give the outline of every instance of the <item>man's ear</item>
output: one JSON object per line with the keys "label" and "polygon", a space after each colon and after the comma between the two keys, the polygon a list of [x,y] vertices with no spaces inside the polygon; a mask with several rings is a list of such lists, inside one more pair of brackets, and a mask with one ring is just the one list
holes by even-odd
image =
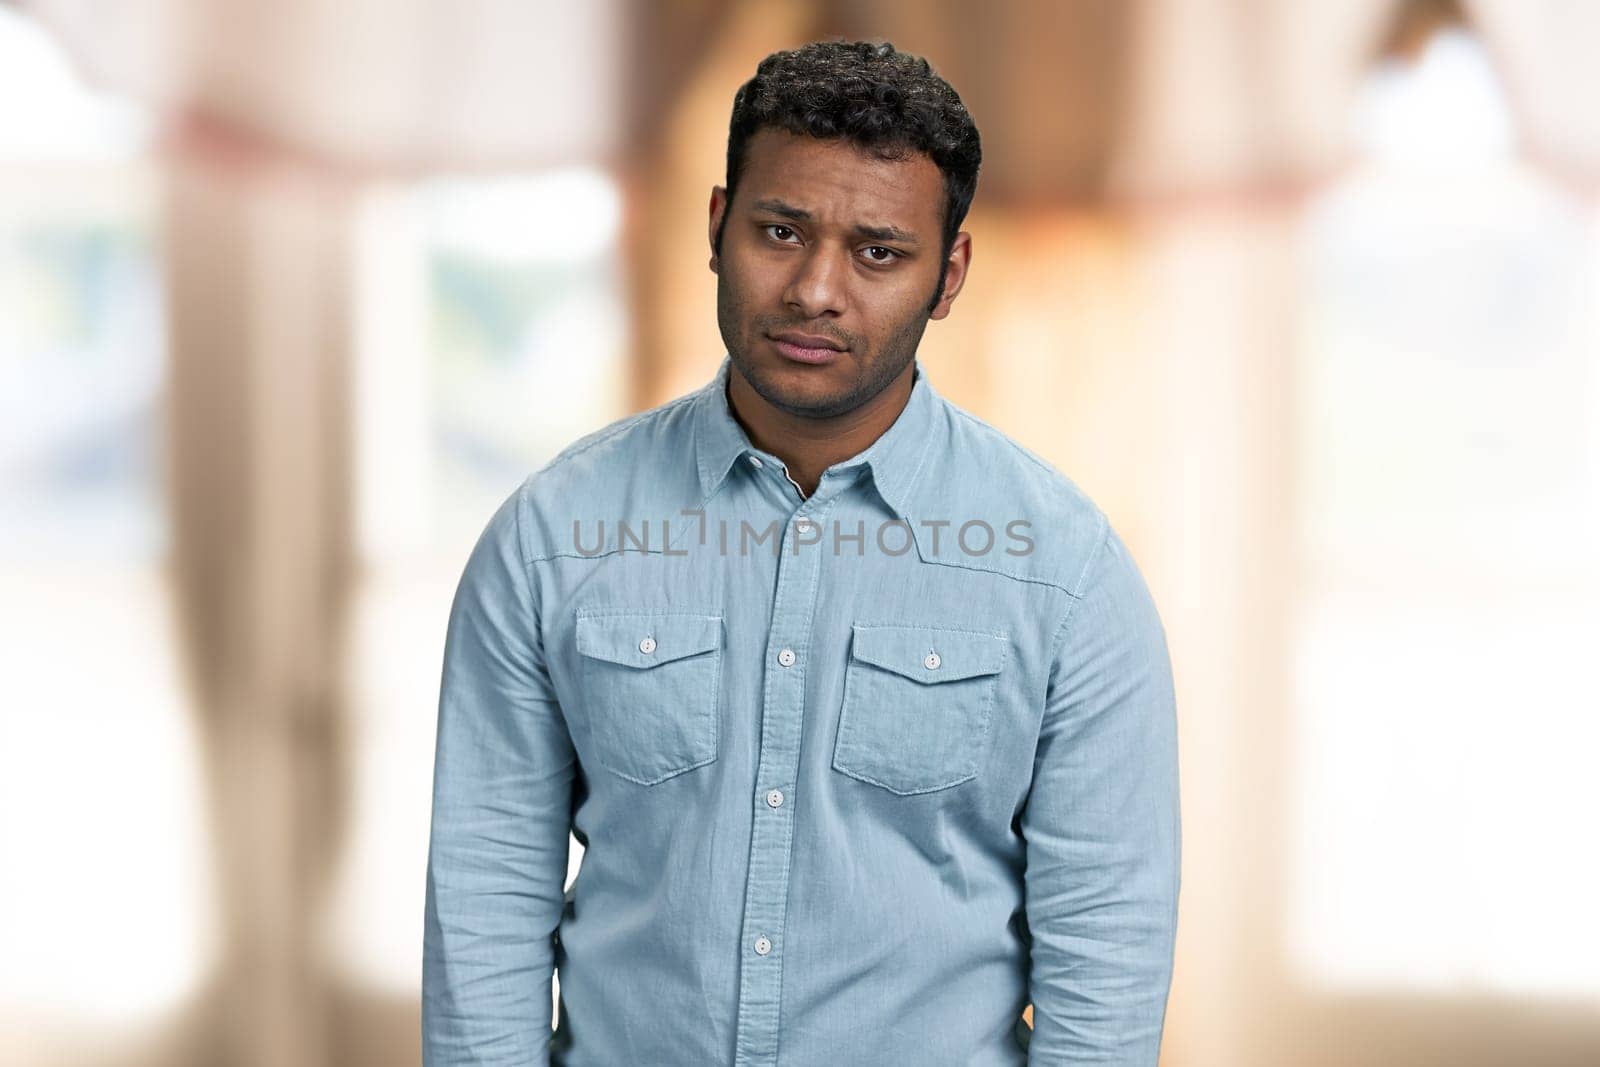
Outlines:
{"label": "man's ear", "polygon": [[965,282],[971,258],[971,238],[969,232],[961,231],[955,238],[949,255],[943,292],[929,318],[942,321],[949,314],[950,308]]}
{"label": "man's ear", "polygon": [[713,186],[710,202],[708,238],[711,253],[709,263],[710,270],[714,273],[719,273],[719,258],[717,244],[718,233],[727,204],[726,188],[722,186]]}

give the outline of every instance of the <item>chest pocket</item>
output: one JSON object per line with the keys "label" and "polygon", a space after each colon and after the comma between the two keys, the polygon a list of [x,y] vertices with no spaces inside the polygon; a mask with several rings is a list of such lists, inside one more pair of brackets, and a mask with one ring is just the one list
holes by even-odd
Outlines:
{"label": "chest pocket", "polygon": [[975,777],[988,726],[995,689],[1004,664],[1007,642],[1003,636],[947,628],[856,624],[853,630],[833,765],[837,771],[904,796],[952,787]]}
{"label": "chest pocket", "polygon": [[576,641],[580,659],[583,711],[589,723],[595,758],[610,771],[637,784],[652,785],[715,760],[718,746],[718,698],[722,657],[722,620],[721,615],[647,612],[579,616],[576,621]]}

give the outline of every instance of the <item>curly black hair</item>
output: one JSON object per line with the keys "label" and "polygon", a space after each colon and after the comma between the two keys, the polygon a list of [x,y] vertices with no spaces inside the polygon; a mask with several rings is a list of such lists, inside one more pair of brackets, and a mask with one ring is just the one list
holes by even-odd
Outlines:
{"label": "curly black hair", "polygon": [[[822,41],[769,55],[759,63],[756,74],[739,88],[734,98],[727,150],[726,196],[731,203],[740,177],[749,139],[761,128],[771,127],[821,139],[841,139],[885,159],[900,159],[913,152],[927,155],[942,171],[946,193],[942,259],[946,259],[975,194],[981,159],[980,139],[976,126],[955,90],[921,57],[897,50],[889,43]],[[720,226],[716,244],[720,250],[722,233]]]}

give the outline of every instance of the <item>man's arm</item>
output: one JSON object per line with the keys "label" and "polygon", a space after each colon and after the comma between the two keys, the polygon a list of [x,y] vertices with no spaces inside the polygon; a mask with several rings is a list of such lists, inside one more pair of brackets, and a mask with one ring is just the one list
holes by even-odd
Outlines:
{"label": "man's arm", "polygon": [[520,539],[520,488],[492,517],[465,565],[449,617],[439,704],[426,887],[422,1018],[425,1067],[547,1064],[551,1033],[553,940],[564,906],[574,753],[545,665],[531,580]]}
{"label": "man's arm", "polygon": [[1148,590],[1124,544],[1109,527],[1057,638],[1032,784],[1020,824],[1026,843],[1026,911],[1032,939],[1030,989],[1034,1015],[1028,1062],[1047,1065],[1114,1064],[1120,1067],[1156,1067],[1172,969],[1181,851],[1175,700],[1165,633]]}

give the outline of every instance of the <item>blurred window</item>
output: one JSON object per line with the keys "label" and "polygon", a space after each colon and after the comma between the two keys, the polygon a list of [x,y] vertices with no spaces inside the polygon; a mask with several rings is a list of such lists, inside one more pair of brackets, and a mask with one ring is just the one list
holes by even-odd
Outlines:
{"label": "blurred window", "polygon": [[1600,850],[1593,845],[1600,786],[1592,767],[1600,742],[1600,453],[1600,343],[1594,207],[1566,194],[1517,157],[1509,108],[1483,45],[1461,29],[1437,33],[1414,66],[1384,64],[1367,79],[1357,117],[1367,162],[1323,197],[1307,219],[1308,291],[1300,382],[1300,524],[1305,596],[1296,644],[1296,724],[1292,942],[1301,970],[1317,983],[1338,987],[1549,995],[1600,993]]}
{"label": "blurred window", "polygon": [[203,981],[212,930],[201,767],[182,676],[166,571],[161,414],[165,373],[157,178],[143,155],[149,124],[136,109],[86,90],[53,40],[28,17],[0,7],[0,663],[5,689],[0,701],[0,1031],[9,1017],[33,1025],[137,1022],[177,1005]]}
{"label": "blurred window", "polygon": [[[356,720],[355,815],[339,892],[340,956],[360,982],[411,993],[417,988],[433,750],[444,633],[454,588],[473,543],[497,506],[530,474],[572,440],[625,414],[627,315],[620,272],[620,185],[604,171],[578,167],[513,178],[441,180],[371,193],[360,223],[357,395],[359,552],[363,562],[352,670]],[[581,850],[574,841],[570,869],[575,872]]]}

